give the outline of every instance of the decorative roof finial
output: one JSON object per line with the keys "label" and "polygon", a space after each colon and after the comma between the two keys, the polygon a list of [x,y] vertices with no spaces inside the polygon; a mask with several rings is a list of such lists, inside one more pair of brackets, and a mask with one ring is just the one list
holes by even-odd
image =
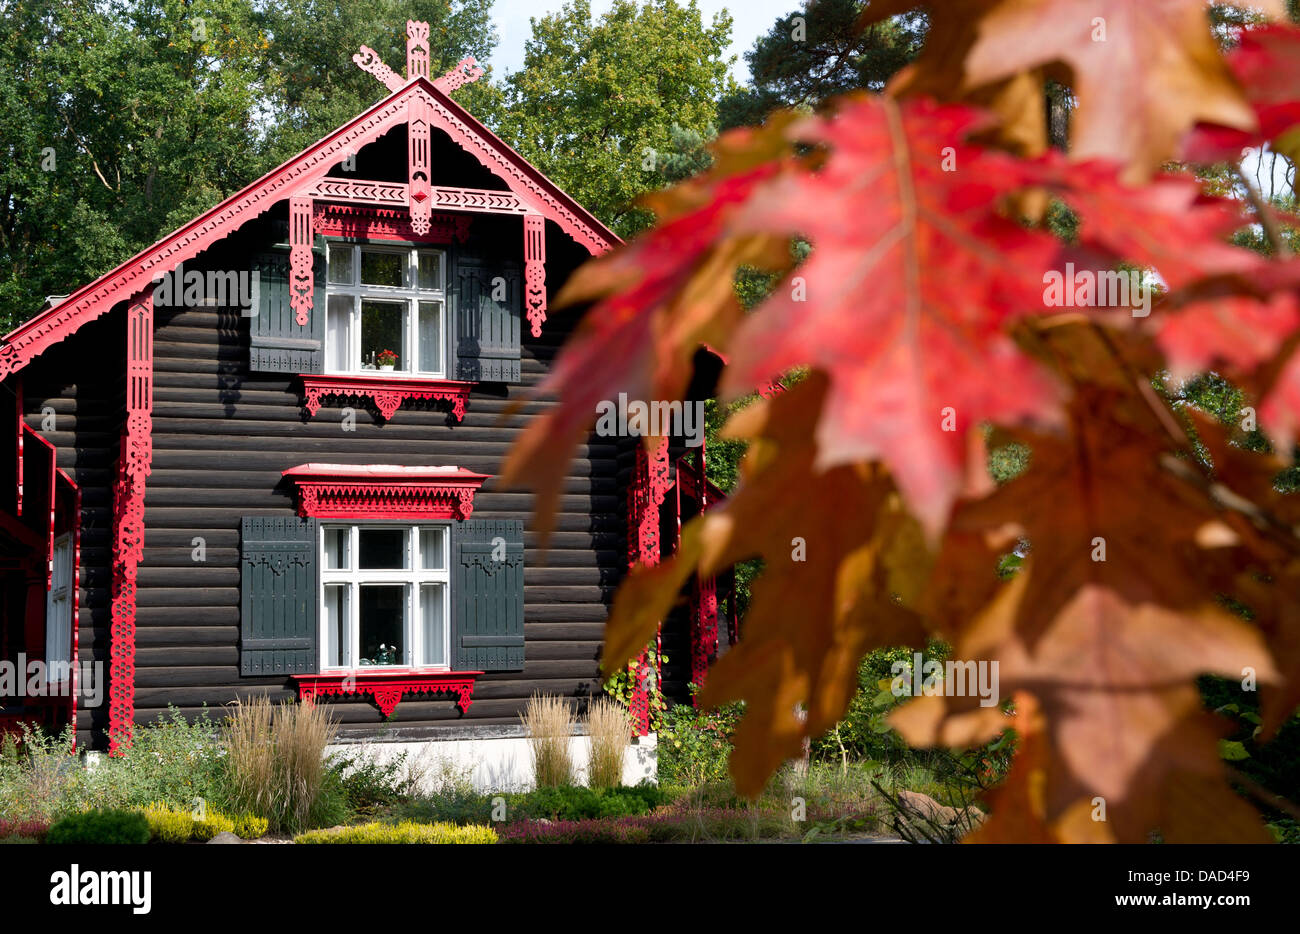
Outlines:
{"label": "decorative roof finial", "polygon": [[[373,75],[391,91],[395,92],[417,77],[430,78],[429,24],[424,21],[407,21],[407,72],[405,80],[382,61],[374,50],[364,45],[352,57],[354,63],[364,71]],[[440,91],[448,94],[466,84],[478,80],[485,72],[472,56],[466,56],[452,69],[433,82]]]}

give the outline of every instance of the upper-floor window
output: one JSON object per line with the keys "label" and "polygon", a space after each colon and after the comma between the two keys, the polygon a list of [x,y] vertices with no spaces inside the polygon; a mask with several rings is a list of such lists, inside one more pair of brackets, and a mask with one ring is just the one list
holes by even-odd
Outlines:
{"label": "upper-floor window", "polygon": [[333,243],[328,249],[325,352],[326,372],[443,377],[446,371],[445,257],[441,251],[392,246]]}

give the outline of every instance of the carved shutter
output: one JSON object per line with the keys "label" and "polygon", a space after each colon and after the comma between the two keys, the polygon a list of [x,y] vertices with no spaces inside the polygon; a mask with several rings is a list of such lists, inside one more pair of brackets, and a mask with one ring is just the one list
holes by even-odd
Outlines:
{"label": "carved shutter", "polygon": [[472,519],[452,524],[452,621],[451,640],[455,670],[520,670],[524,666],[523,585],[524,568],[522,522],[518,520],[484,520]]}
{"label": "carved shutter", "polygon": [[317,558],[318,520],[293,517],[243,517],[241,524],[241,675],[280,675],[318,671]]}
{"label": "carved shutter", "polygon": [[325,328],[325,259],[322,253],[313,250],[314,293],[308,326],[299,326],[290,303],[289,274],[289,253],[287,249],[269,251],[254,258],[253,269],[257,274],[255,299],[256,317],[250,320],[250,369],[255,372],[298,373],[320,373],[323,369],[323,340]]}
{"label": "carved shutter", "polygon": [[512,260],[490,261],[472,252],[459,251],[455,258],[454,278],[457,364],[455,371],[457,379],[473,381],[518,382],[520,378],[521,323],[523,282],[520,263]]}

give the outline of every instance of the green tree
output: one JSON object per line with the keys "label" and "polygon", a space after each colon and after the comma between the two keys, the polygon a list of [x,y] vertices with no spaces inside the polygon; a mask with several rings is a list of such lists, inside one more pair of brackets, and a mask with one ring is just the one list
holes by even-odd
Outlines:
{"label": "green tree", "polygon": [[593,22],[589,0],[575,0],[556,14],[532,20],[533,36],[526,46],[524,66],[508,78],[501,133],[526,157],[622,236],[644,228],[650,216],[632,204],[637,195],[665,184],[664,165],[674,152],[673,127],[680,133],[711,135],[719,96],[729,88],[727,49],[732,21],[726,13],[717,14],[707,26],[694,0],[684,5],[674,0],[651,0],[640,6],[630,0],[617,0],[607,14]]}
{"label": "green tree", "polygon": [[803,7],[776,20],[766,35],[760,36],[745,57],[751,71],[751,84],[727,94],[719,103],[719,123],[722,128],[758,124],[774,109],[784,107],[814,107],[832,95],[859,88],[878,89],[921,50],[929,23],[923,12],[901,16],[861,29],[855,24],[866,3],[862,0],[804,0]]}

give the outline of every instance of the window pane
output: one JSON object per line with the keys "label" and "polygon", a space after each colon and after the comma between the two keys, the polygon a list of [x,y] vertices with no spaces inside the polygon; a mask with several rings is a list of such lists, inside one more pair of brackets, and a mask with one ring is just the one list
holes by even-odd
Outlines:
{"label": "window pane", "polygon": [[354,281],[353,264],[353,248],[349,246],[330,246],[328,254],[328,283],[351,285]]}
{"label": "window pane", "polygon": [[400,370],[408,369],[404,347],[404,335],[407,306],[403,303],[372,301],[366,300],[362,302],[361,349],[363,368],[378,368],[382,365],[378,355],[387,350],[397,355],[395,369]]}
{"label": "window pane", "polygon": [[350,533],[349,528],[328,528],[324,530],[325,553],[325,569],[330,570],[346,569],[350,567],[349,557]]}
{"label": "window pane", "polygon": [[406,587],[402,585],[374,585],[362,584],[359,588],[360,593],[359,604],[360,613],[359,636],[362,665],[400,665],[407,664],[405,653],[405,627]]}
{"label": "window pane", "polygon": [[425,372],[441,372],[442,368],[442,308],[440,302],[420,302],[418,324],[419,360],[419,370]]}
{"label": "window pane", "polygon": [[441,279],[441,254],[435,253],[418,253],[418,288],[423,289],[438,289],[442,288]]}
{"label": "window pane", "polygon": [[406,562],[406,551],[407,529],[361,529],[359,533],[359,568],[364,569],[404,569],[408,566]]}
{"label": "window pane", "polygon": [[437,528],[422,529],[420,533],[421,565],[422,569],[437,570],[447,569],[447,562],[446,537],[447,529],[441,527]]}
{"label": "window pane", "polygon": [[424,665],[442,666],[446,664],[446,628],[444,608],[444,584],[426,584],[421,586],[421,612],[423,632],[423,658],[420,663]]}
{"label": "window pane", "polygon": [[330,295],[328,299],[326,346],[326,369],[333,371],[347,371],[355,368],[354,363],[350,358],[351,332],[354,299],[350,296]]}
{"label": "window pane", "polygon": [[384,252],[373,252],[362,249],[361,254],[361,282],[365,284],[400,287],[404,285],[403,267],[408,257],[400,253]]}
{"label": "window pane", "polygon": [[350,651],[348,599],[349,589],[347,585],[326,585],[324,589],[325,662],[327,667],[353,667],[350,655]]}

